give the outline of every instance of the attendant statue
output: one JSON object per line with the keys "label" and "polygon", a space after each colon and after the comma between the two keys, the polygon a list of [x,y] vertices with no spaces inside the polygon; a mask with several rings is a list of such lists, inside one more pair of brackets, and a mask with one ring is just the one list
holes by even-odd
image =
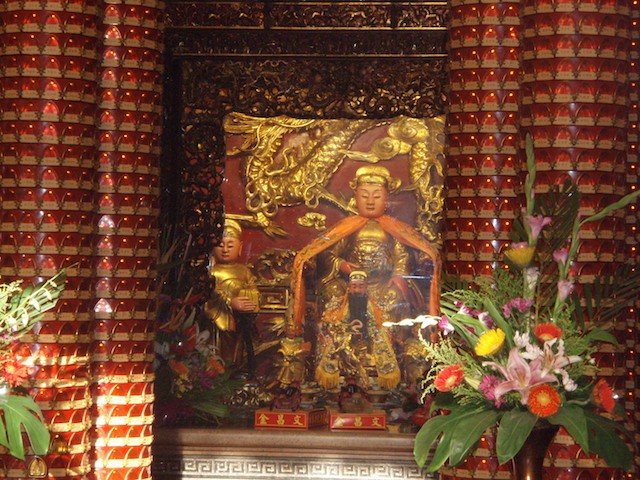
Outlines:
{"label": "attendant statue", "polygon": [[377,377],[378,388],[394,388],[401,380],[400,368],[387,329],[382,325],[389,320],[386,312],[379,308],[368,296],[367,274],[363,271],[355,270],[349,275],[348,294],[340,297],[332,297],[323,312],[321,320],[315,378],[319,385],[328,390],[339,387],[340,376],[350,379],[363,389],[369,389],[369,375]]}
{"label": "attendant statue", "polygon": [[255,374],[255,359],[252,336],[259,295],[255,278],[250,269],[244,264],[239,262],[242,250],[242,230],[237,221],[226,219],[221,242],[212,249],[213,262],[211,274],[215,279],[215,291],[213,297],[206,302],[205,312],[214,324],[216,336],[216,342],[223,359],[239,368],[244,368],[249,375]]}
{"label": "attendant statue", "polygon": [[[383,332],[382,322],[396,322],[418,311],[424,312],[422,290],[416,286],[411,278],[416,262],[431,261],[433,269],[429,298],[429,312],[436,315],[438,311],[438,283],[440,261],[437,246],[424,238],[411,226],[386,214],[389,195],[399,189],[400,181],[392,177],[386,168],[376,165],[368,165],[358,169],[350,185],[354,192],[355,206],[359,214],[346,217],[298,252],[294,261],[292,276],[293,301],[289,329],[300,334],[305,320],[305,267],[312,259],[316,259],[319,276],[317,287],[318,303],[320,307],[319,317],[321,324],[339,325],[342,329],[345,321],[328,320],[332,310],[348,304],[349,276],[355,271],[362,272],[366,278],[366,292],[369,315],[367,327],[372,326],[368,333]],[[395,357],[382,358],[391,341],[386,334],[379,334],[380,348],[372,347],[370,354],[377,369],[378,387],[393,388],[400,382],[400,375]],[[344,351],[347,344],[338,345],[337,335],[320,335],[318,349],[323,352],[328,347],[320,343],[325,337],[334,344],[330,349]],[[381,368],[383,364],[389,367],[388,375]],[[352,339],[353,334],[345,330],[345,336]],[[334,380],[320,381],[328,385],[333,384]],[[343,337],[342,342],[352,343]],[[343,319],[346,313],[338,313]],[[321,357],[318,367],[323,366]]]}

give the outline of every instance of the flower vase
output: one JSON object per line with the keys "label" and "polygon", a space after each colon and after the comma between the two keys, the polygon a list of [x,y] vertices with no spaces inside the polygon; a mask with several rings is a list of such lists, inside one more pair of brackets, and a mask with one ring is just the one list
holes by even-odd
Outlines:
{"label": "flower vase", "polygon": [[512,480],[543,480],[544,460],[548,448],[560,427],[553,425],[547,424],[536,425],[529,435],[521,449],[513,459],[513,471]]}

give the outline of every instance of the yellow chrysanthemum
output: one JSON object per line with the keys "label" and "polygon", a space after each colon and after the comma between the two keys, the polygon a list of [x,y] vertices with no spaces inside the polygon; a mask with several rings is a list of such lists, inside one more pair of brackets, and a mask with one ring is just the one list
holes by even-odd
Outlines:
{"label": "yellow chrysanthemum", "polygon": [[481,335],[475,347],[475,353],[479,356],[490,356],[495,354],[500,351],[504,343],[505,337],[505,333],[501,329],[497,328],[488,331]]}
{"label": "yellow chrysanthemum", "polygon": [[519,267],[523,268],[529,265],[533,260],[535,251],[535,247],[530,246],[511,248],[505,251],[504,254],[510,261]]}

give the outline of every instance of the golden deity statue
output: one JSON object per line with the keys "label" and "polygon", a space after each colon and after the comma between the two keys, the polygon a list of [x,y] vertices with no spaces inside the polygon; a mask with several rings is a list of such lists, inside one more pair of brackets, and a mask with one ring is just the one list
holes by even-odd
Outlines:
{"label": "golden deity statue", "polygon": [[[438,312],[439,253],[435,244],[428,241],[411,226],[385,214],[389,196],[399,188],[400,181],[392,177],[386,168],[378,165],[368,165],[358,169],[350,185],[353,190],[357,215],[346,217],[297,253],[292,272],[293,303],[289,330],[301,332],[305,314],[305,284],[304,267],[311,259],[316,259],[320,275],[318,286],[319,319],[321,323],[315,377],[320,385],[329,389],[336,386],[341,374],[357,375],[362,386],[369,386],[368,376],[375,376],[378,388],[393,389],[401,382],[401,370],[388,333],[382,325],[386,322],[397,322],[412,313],[412,307],[422,309],[423,294],[412,279],[410,251],[415,250],[432,262],[433,270],[429,299],[431,313]],[[354,281],[365,282],[361,292],[365,298],[360,319],[355,317],[348,304],[358,300],[354,296]]]}
{"label": "golden deity statue", "polygon": [[[253,374],[255,370],[255,359],[252,340],[252,331],[258,304],[259,292],[256,286],[256,280],[252,272],[246,265],[239,262],[242,250],[242,230],[237,221],[226,219],[221,242],[212,249],[213,262],[211,274],[215,279],[215,295],[205,304],[205,312],[215,326],[216,342],[223,359],[239,368],[245,366],[248,373]],[[246,354],[246,365],[244,360]]]}

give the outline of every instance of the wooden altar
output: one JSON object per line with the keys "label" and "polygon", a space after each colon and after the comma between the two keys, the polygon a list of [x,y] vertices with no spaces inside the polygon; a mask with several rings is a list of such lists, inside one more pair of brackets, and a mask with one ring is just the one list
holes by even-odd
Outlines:
{"label": "wooden altar", "polygon": [[431,479],[436,478],[418,468],[412,454],[414,435],[385,432],[341,432],[317,429],[306,431],[259,430],[245,429],[166,428],[155,430],[153,477],[157,480],[232,480],[281,479],[285,480],[312,479],[333,480],[364,479],[387,480]]}

